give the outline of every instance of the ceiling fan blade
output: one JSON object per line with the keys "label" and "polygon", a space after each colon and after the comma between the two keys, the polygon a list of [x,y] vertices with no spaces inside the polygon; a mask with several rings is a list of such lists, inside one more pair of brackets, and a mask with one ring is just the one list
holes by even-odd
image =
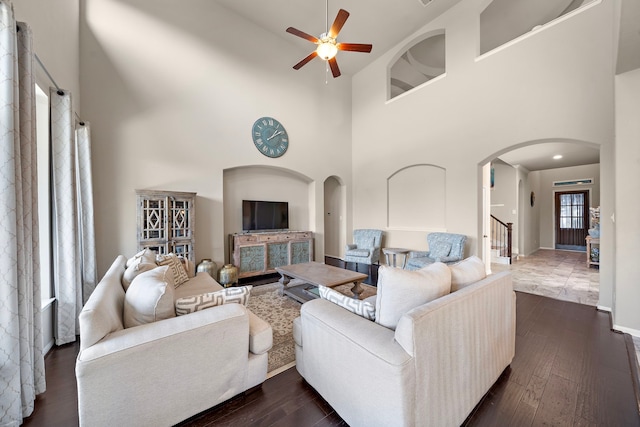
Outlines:
{"label": "ceiling fan blade", "polygon": [[346,43],[339,43],[338,42],[337,47],[339,50],[346,51],[363,52],[367,53],[371,52],[372,48],[371,44]]}
{"label": "ceiling fan blade", "polygon": [[328,35],[335,39],[345,23],[350,14],[345,9],[340,9],[329,31]]}
{"label": "ceiling fan blade", "polygon": [[319,41],[317,38],[304,32],[293,27],[286,28],[286,32],[297,36],[307,40],[313,43],[318,43]]}
{"label": "ceiling fan blade", "polygon": [[328,60],[334,78],[336,78],[340,76],[341,74],[340,70],[338,66],[336,58],[335,57]]}
{"label": "ceiling fan blade", "polygon": [[303,66],[313,59],[317,56],[317,52],[315,51],[314,51],[306,57],[301,61],[292,67],[295,69],[298,70]]}

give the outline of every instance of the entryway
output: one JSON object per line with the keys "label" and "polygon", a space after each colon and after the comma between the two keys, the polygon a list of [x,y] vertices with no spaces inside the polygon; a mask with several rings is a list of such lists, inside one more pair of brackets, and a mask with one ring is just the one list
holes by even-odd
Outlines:
{"label": "entryway", "polygon": [[589,192],[585,190],[581,191],[571,191],[555,192],[555,231],[556,239],[555,248],[558,249],[582,251],[586,251],[586,243],[585,239],[588,234],[589,222]]}

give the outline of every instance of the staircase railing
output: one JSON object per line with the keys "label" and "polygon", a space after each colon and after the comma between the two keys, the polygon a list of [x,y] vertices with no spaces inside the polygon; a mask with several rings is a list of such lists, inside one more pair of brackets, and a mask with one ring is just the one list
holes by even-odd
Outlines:
{"label": "staircase railing", "polygon": [[491,215],[491,232],[490,230],[491,245],[492,249],[497,249],[500,256],[508,258],[510,265],[512,262],[512,227],[513,223],[505,223],[497,218],[493,215]]}

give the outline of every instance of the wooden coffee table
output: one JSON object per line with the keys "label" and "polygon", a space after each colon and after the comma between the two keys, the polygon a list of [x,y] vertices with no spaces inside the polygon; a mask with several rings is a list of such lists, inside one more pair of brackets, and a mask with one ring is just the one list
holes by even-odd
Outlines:
{"label": "wooden coffee table", "polygon": [[344,284],[353,283],[354,285],[351,289],[355,299],[358,299],[363,290],[360,285],[369,275],[316,262],[294,264],[275,268],[282,275],[280,282],[285,286],[289,283],[291,279],[298,279],[305,282],[305,286],[308,284],[319,286],[333,287]]}

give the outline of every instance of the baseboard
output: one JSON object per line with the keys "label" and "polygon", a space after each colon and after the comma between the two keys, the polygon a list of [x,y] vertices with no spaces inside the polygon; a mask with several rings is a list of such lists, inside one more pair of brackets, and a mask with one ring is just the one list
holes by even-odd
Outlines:
{"label": "baseboard", "polygon": [[50,340],[43,348],[43,355],[47,355],[47,354],[53,347],[55,343],[55,341],[54,340]]}
{"label": "baseboard", "polygon": [[612,311],[613,310],[609,307],[598,305],[596,306],[597,310],[603,311],[611,313]]}
{"label": "baseboard", "polygon": [[614,330],[629,334],[630,335],[636,337],[640,337],[640,330],[629,328],[614,324],[613,327]]}

